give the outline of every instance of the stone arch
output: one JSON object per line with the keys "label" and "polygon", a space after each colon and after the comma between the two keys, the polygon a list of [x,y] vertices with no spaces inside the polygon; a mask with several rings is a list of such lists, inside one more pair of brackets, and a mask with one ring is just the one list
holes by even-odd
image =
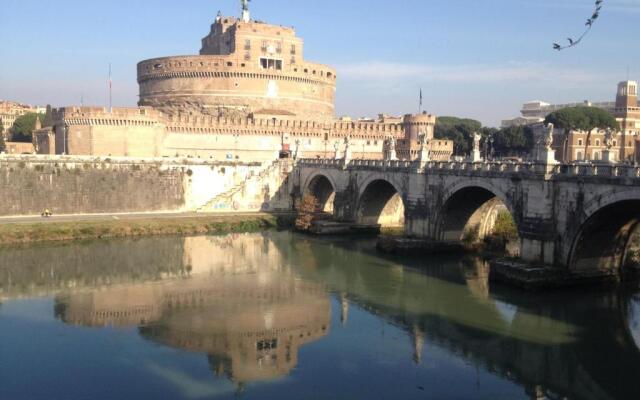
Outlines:
{"label": "stone arch", "polygon": [[633,234],[640,225],[640,190],[635,190],[611,193],[596,198],[585,205],[584,210],[571,239],[567,262],[568,267],[571,272],[581,274],[597,274],[616,275],[623,273],[627,255]]}
{"label": "stone arch", "polygon": [[322,212],[330,214],[334,214],[334,204],[336,193],[336,185],[330,176],[322,173],[316,173],[309,177],[304,187],[303,195],[311,194],[318,200],[318,212]]}
{"label": "stone arch", "polygon": [[398,189],[397,185],[384,178],[377,176],[373,176],[363,182],[358,198],[356,212],[356,222],[361,224],[374,225],[379,225],[383,227],[399,227],[404,226],[405,218],[405,206],[402,191]]}
{"label": "stone arch", "polygon": [[469,183],[463,181],[452,186],[444,193],[442,205],[438,211],[436,219],[435,236],[438,240],[451,241],[459,241],[464,239],[475,240],[480,240],[493,233],[498,217],[502,211],[508,212],[514,221],[520,237],[520,218],[512,203],[503,191],[488,183],[474,181]]}

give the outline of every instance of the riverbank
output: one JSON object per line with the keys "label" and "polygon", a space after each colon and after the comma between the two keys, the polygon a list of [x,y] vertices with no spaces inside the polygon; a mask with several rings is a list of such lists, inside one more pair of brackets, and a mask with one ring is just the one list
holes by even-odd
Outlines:
{"label": "riverbank", "polygon": [[292,217],[280,216],[259,213],[254,215],[190,216],[165,219],[151,217],[147,218],[89,221],[65,221],[57,222],[49,220],[39,223],[17,224],[0,224],[0,246],[36,243],[102,239],[170,235],[190,235],[219,234],[258,231],[273,228],[291,226]]}

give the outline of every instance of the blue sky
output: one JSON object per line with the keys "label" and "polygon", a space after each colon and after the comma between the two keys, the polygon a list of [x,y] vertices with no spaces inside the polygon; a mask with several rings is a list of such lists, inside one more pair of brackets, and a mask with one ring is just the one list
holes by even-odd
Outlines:
{"label": "blue sky", "polygon": [[[252,16],[267,22],[293,26],[304,40],[307,60],[331,64],[338,69],[337,115],[372,116],[378,113],[401,114],[417,111],[419,89],[423,88],[425,108],[436,115],[452,115],[476,118],[488,125],[497,125],[501,119],[517,116],[522,103],[531,100],[560,102],[613,100],[617,82],[628,78],[640,80],[640,56],[637,41],[640,36],[640,0],[607,0],[599,22],[580,46],[561,52],[552,51],[551,44],[570,36],[577,37],[594,6],[591,0],[269,0],[252,0]],[[198,53],[201,38],[206,35],[218,9],[226,15],[239,15],[239,0],[111,0],[107,1],[65,0],[2,0],[0,31],[2,50],[0,65],[0,99],[58,106],[78,104],[82,95],[86,105],[106,105],[108,62],[113,63],[114,105],[129,106],[137,103],[136,64],[145,58]]]}

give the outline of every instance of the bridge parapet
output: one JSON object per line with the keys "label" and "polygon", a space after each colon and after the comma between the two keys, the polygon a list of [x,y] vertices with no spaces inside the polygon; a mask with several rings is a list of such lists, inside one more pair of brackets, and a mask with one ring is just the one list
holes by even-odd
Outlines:
{"label": "bridge parapet", "polygon": [[597,177],[620,178],[629,178],[636,179],[640,178],[640,167],[627,165],[616,165],[594,164],[568,164],[564,165],[559,165],[554,168],[554,174],[565,177]]}
{"label": "bridge parapet", "polygon": [[298,161],[298,165],[302,167],[361,170],[378,170],[385,171],[392,170],[402,172],[415,172],[425,174],[443,174],[483,176],[489,175],[494,176],[512,177],[516,175],[524,178],[573,180],[577,178],[582,179],[599,179],[606,178],[610,179],[633,180],[640,179],[640,167],[636,166],[615,164],[609,165],[600,163],[582,164],[549,164],[530,162],[513,162],[495,161],[491,162],[445,161],[431,161],[422,164],[418,161],[382,160],[352,160],[346,164],[343,159],[303,159]]}

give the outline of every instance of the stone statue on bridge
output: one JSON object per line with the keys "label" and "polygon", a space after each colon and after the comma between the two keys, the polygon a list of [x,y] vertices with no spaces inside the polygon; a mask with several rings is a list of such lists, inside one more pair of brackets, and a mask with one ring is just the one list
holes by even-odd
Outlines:
{"label": "stone statue on bridge", "polygon": [[300,138],[295,141],[295,150],[294,159],[297,160],[303,158],[302,145]]}
{"label": "stone statue on bridge", "polygon": [[396,143],[397,143],[395,138],[391,136],[390,136],[386,138],[384,142],[383,157],[385,161],[393,161],[397,160]]}
{"label": "stone statue on bridge", "polygon": [[418,161],[423,167],[425,163],[426,163],[430,161],[430,154],[428,146],[428,138],[427,133],[423,132],[419,134],[420,148],[418,156]]}
{"label": "stone statue on bridge", "polygon": [[614,133],[611,129],[607,129],[605,133],[604,142],[606,149],[602,153],[602,162],[611,164],[617,162],[616,155],[615,151],[612,150],[614,145]]}
{"label": "stone statue on bridge", "polygon": [[471,154],[469,158],[469,161],[473,163],[482,162],[483,160],[481,156],[480,145],[480,144],[482,137],[478,132],[474,132],[473,135],[473,146]]}
{"label": "stone statue on bridge", "polygon": [[605,135],[604,142],[607,149],[607,150],[611,150],[613,148],[614,144],[613,145],[614,139],[614,134],[612,130],[608,129],[607,129],[605,133]]}
{"label": "stone statue on bridge", "polygon": [[544,149],[548,151],[552,150],[554,131],[555,131],[555,127],[553,123],[549,123],[545,132],[545,136],[543,139]]}
{"label": "stone statue on bridge", "polygon": [[349,163],[352,158],[352,156],[351,141],[350,136],[346,136],[344,140],[344,144],[345,148],[344,153],[344,159],[345,163]]}
{"label": "stone statue on bridge", "polygon": [[334,141],[334,159],[340,159],[340,144],[337,140],[335,143]]}
{"label": "stone statue on bridge", "polygon": [[543,164],[548,165],[558,164],[555,157],[555,151],[553,147],[555,128],[553,123],[549,123],[543,133],[537,144],[536,157],[536,161]]}

